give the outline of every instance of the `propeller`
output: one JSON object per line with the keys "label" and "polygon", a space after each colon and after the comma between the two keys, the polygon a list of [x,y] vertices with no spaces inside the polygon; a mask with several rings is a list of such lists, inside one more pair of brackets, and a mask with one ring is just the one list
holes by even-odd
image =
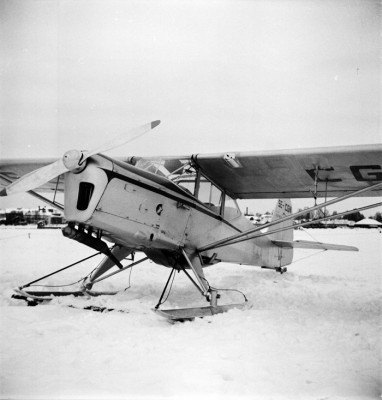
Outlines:
{"label": "propeller", "polygon": [[159,125],[161,121],[157,120],[138,127],[131,130],[127,133],[120,135],[98,147],[90,151],[69,150],[59,159],[53,163],[26,174],[0,191],[0,196],[6,196],[17,193],[30,191],[59,176],[60,175],[70,171],[79,172],[85,168],[87,159],[96,154],[102,153],[133,141]]}

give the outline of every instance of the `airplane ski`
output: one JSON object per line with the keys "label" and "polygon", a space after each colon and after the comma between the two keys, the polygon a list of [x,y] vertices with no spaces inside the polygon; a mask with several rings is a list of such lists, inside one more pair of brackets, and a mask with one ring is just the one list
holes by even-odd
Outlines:
{"label": "airplane ski", "polygon": [[27,291],[17,288],[19,289],[14,289],[15,294],[11,297],[15,299],[23,300],[37,304],[46,301],[51,301],[54,297],[67,296],[71,295],[76,297],[81,296],[87,296],[94,297],[104,295],[114,295],[118,293],[117,291],[108,291],[103,292],[99,291],[100,292],[94,291]]}
{"label": "airplane ski", "polygon": [[197,318],[201,318],[227,312],[232,309],[242,309],[246,307],[247,303],[240,303],[238,304],[222,305],[190,308],[162,310],[153,308],[153,311],[159,315],[172,321],[191,321]]}

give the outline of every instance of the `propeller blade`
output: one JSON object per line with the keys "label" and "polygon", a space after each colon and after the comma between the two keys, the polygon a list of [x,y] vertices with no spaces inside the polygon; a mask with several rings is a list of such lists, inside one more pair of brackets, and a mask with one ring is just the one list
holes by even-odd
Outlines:
{"label": "propeller blade", "polygon": [[114,138],[113,139],[90,151],[83,151],[84,156],[80,162],[80,165],[88,158],[96,154],[102,153],[120,146],[124,145],[133,141],[153,129],[160,124],[161,120],[156,120],[133,129],[128,132]]}
{"label": "propeller blade", "polygon": [[86,151],[82,152],[77,150],[71,150],[65,153],[63,157],[53,163],[31,172],[23,176],[0,191],[0,196],[5,196],[17,193],[30,191],[46,183],[62,174],[76,169],[80,169],[85,167],[84,161],[93,155],[110,150],[133,141],[134,140],[151,130],[161,123],[157,120],[131,130],[90,151]]}
{"label": "propeller blade", "polygon": [[0,191],[0,196],[4,196],[11,195],[16,193],[25,192],[32,190],[68,171],[64,164],[62,159],[60,159],[55,162],[31,172],[23,176],[17,180],[7,186],[7,187]]}

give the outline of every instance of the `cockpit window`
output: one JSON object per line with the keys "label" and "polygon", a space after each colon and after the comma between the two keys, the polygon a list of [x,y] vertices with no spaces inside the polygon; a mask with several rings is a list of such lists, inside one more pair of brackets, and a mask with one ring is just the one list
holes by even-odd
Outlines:
{"label": "cockpit window", "polygon": [[221,190],[205,178],[201,178],[199,186],[198,195],[197,194],[198,199],[214,211],[220,215],[223,194]]}
{"label": "cockpit window", "polygon": [[[160,176],[165,177],[171,180],[183,189],[194,196],[217,214],[223,215],[227,219],[232,219],[239,215],[240,212],[235,201],[227,195],[226,197],[221,189],[220,189],[199,172],[185,160],[174,165],[170,164],[166,164],[164,160],[158,159],[138,159],[135,165],[137,167]],[[224,197],[226,198],[224,208],[222,206]]]}
{"label": "cockpit window", "polygon": [[174,180],[174,182],[186,190],[193,195],[195,194],[196,183],[197,179],[197,175],[195,174],[184,174],[177,177]]}
{"label": "cockpit window", "polygon": [[160,160],[147,160],[142,159],[138,160],[135,166],[142,169],[160,176],[167,177],[171,174],[170,173],[164,166],[164,163]]}
{"label": "cockpit window", "polygon": [[236,201],[226,194],[225,198],[224,207],[224,218],[228,221],[230,221],[240,216],[241,214],[240,210],[236,202]]}

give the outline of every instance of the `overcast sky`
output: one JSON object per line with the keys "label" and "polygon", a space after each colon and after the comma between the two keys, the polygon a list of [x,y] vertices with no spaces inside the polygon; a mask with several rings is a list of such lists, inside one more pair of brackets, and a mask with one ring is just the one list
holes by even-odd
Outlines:
{"label": "overcast sky", "polygon": [[162,155],[245,150],[275,149],[374,143],[381,143],[381,42],[380,37],[381,9],[379,1],[360,0],[336,1],[285,0],[281,1],[170,1],[0,0],[1,37],[0,41],[1,123],[0,158],[59,156],[70,148],[90,149],[132,127],[160,118],[163,124],[139,141],[110,152],[111,155]]}

